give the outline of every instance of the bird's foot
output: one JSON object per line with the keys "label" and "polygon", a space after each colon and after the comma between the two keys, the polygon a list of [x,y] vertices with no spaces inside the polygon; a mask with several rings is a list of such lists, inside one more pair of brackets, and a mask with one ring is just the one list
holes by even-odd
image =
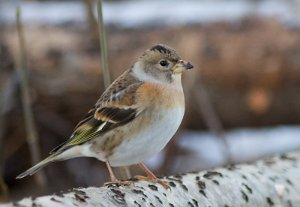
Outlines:
{"label": "bird's foot", "polygon": [[133,184],[131,181],[121,180],[112,180],[114,181],[104,183],[104,186],[110,187],[115,186],[119,187],[120,186],[129,186]]}
{"label": "bird's foot", "polygon": [[139,175],[134,177],[135,178],[138,180],[149,181],[147,182],[157,183],[164,187],[166,189],[170,189],[170,187],[167,181],[164,181],[158,178],[154,177],[142,176]]}

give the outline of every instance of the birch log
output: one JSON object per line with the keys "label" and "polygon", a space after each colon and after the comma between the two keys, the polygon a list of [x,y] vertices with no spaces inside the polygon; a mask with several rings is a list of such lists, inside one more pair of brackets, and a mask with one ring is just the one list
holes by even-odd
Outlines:
{"label": "birch log", "polygon": [[179,206],[196,207],[235,207],[239,206],[260,207],[300,207],[300,152],[275,157],[250,164],[232,165],[207,171],[168,176],[161,178],[169,183],[170,189],[165,189],[159,184],[143,181],[132,180],[130,185],[126,186],[122,185],[111,184],[101,187],[93,187],[73,189],[69,192],[35,198],[26,198],[18,202],[1,205],[1,207],[7,207],[18,206],[27,207],[31,206],[48,207],[75,207],[82,206],[86,207],[105,206],[131,206],[135,207],[148,206],[160,206],[175,207]]}

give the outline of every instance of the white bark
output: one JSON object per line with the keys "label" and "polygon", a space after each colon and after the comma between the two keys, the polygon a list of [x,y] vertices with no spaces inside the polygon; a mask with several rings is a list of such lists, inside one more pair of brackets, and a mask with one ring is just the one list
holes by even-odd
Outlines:
{"label": "white bark", "polygon": [[132,181],[132,184],[128,186],[118,186],[113,184],[102,187],[94,187],[74,189],[66,193],[35,198],[26,198],[20,201],[0,206],[5,207],[19,206],[26,207],[32,206],[47,207],[60,207],[64,206],[71,207],[86,206],[84,207],[105,206],[131,206],[136,207],[143,206],[164,206],[175,207],[179,206],[196,207],[208,206],[215,207],[234,207],[238,206],[261,207],[300,207],[300,152],[280,156],[250,164],[244,164],[215,169],[208,171],[198,172],[164,177],[163,180],[168,181],[171,189],[164,189],[161,185],[143,181]]}

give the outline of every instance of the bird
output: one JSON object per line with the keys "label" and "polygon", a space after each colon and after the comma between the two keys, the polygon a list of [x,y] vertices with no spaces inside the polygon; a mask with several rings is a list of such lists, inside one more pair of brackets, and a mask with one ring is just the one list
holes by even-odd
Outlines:
{"label": "bird", "polygon": [[183,72],[194,67],[191,63],[182,59],[175,50],[168,46],[163,44],[157,44],[144,51],[141,56],[137,58],[136,62],[113,82],[104,92],[100,97],[94,106],[77,125],[69,138],[65,142],[53,149],[48,157],[16,177],[20,179],[28,175],[32,175],[45,166],[53,162],[66,160],[78,157],[93,157],[105,163],[108,169],[110,177],[112,183],[122,182],[113,173],[112,167],[137,165],[145,172],[147,176],[136,176],[137,178],[165,185],[165,183],[159,180],[151,170],[147,168],[143,161],[161,151],[175,134],[181,123],[184,115],[185,108],[185,104],[181,78]]}

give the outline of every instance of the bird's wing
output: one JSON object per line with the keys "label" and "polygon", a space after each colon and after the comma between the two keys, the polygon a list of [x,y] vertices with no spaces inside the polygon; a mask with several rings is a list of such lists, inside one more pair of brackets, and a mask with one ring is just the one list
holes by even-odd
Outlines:
{"label": "bird's wing", "polygon": [[141,107],[137,105],[135,96],[137,90],[142,84],[142,82],[132,79],[130,81],[127,75],[125,79],[122,75],[119,79],[118,79],[105,91],[96,104],[93,109],[91,109],[85,117],[75,128],[73,133],[69,139],[64,143],[52,150],[51,153],[58,152],[62,152],[71,147],[82,144],[111,130],[117,127],[125,124],[132,120],[142,111]]}

